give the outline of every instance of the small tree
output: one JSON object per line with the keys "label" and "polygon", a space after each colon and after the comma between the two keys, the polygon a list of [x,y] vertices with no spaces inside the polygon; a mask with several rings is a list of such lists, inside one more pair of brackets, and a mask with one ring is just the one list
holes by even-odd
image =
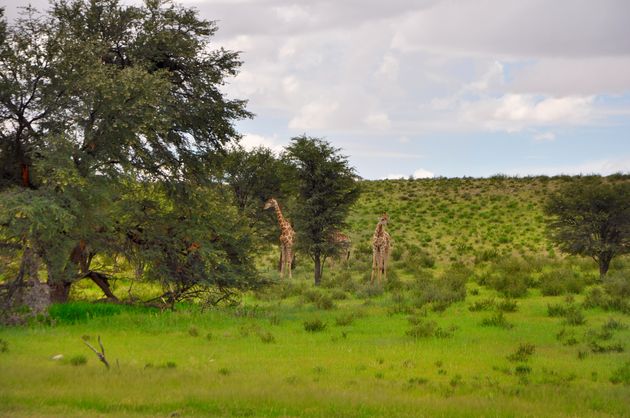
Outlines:
{"label": "small tree", "polygon": [[314,284],[319,285],[322,277],[323,263],[327,257],[335,254],[338,248],[330,238],[333,233],[343,228],[350,208],[359,196],[359,190],[354,169],[350,167],[347,158],[339,153],[339,149],[333,147],[327,142],[321,139],[304,136],[292,138],[292,143],[287,147],[285,157],[294,170],[293,176],[298,193],[294,217],[298,238],[298,246],[314,260]]}
{"label": "small tree", "polygon": [[569,182],[549,197],[545,207],[546,214],[551,216],[549,224],[552,239],[558,244],[563,251],[573,254],[592,257],[599,265],[600,277],[604,277],[608,271],[612,259],[616,256],[630,252],[630,183],[625,177],[620,180],[604,179],[597,177],[585,177]]}

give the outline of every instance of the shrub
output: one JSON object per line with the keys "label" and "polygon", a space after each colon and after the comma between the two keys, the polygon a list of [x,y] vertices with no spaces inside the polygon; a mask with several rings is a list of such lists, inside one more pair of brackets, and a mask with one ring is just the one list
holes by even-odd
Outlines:
{"label": "shrub", "polygon": [[432,337],[437,327],[436,322],[432,321],[426,321],[422,320],[420,321],[413,321],[415,322],[410,329],[406,331],[406,335],[417,339],[422,338]]}
{"label": "shrub", "polygon": [[507,356],[507,360],[514,362],[524,362],[528,360],[530,356],[534,354],[535,350],[535,345],[528,343],[521,343],[518,348],[515,352]]}
{"label": "shrub", "polygon": [[258,334],[259,337],[263,343],[275,343],[275,337],[268,331],[262,331],[258,332]]}
{"label": "shrub", "polygon": [[614,384],[622,384],[627,386],[630,385],[630,362],[626,362],[625,364],[618,369],[614,371],[612,377],[611,375],[610,381]]}
{"label": "shrub", "polygon": [[516,301],[510,299],[506,299],[504,300],[503,300],[497,304],[497,308],[499,311],[506,312],[516,312],[518,309],[518,305]]}
{"label": "shrub", "polygon": [[509,258],[499,262],[495,266],[495,271],[485,277],[484,280],[485,284],[500,292],[506,296],[516,298],[525,296],[529,287],[532,283],[529,266],[522,260],[515,258]]}
{"label": "shrub", "polygon": [[578,307],[574,306],[569,306],[566,311],[564,316],[565,318],[564,323],[568,325],[575,326],[582,325],[586,323],[586,319],[582,311]]}
{"label": "shrub", "polygon": [[78,366],[83,365],[87,363],[87,358],[83,355],[75,355],[69,359],[70,364],[74,366]]}
{"label": "shrub", "polygon": [[613,318],[609,318],[607,322],[602,326],[603,329],[608,330],[621,330],[626,329],[629,327],[628,326],[621,322],[616,320]]}
{"label": "shrub", "polygon": [[335,308],[336,307],[334,302],[330,295],[325,294],[321,294],[319,298],[315,301],[315,304],[318,309],[330,310]]}
{"label": "shrub", "polygon": [[513,324],[509,323],[502,312],[499,311],[490,317],[484,318],[481,323],[482,326],[492,326],[501,327],[507,329],[513,328]]}
{"label": "shrub", "polygon": [[318,318],[314,318],[314,319],[307,320],[303,323],[305,331],[310,332],[318,332],[323,331],[326,327],[326,323],[322,321],[322,320]]}
{"label": "shrub", "polygon": [[562,317],[566,315],[567,309],[566,307],[560,304],[548,304],[547,306],[547,310],[548,316],[553,317]]}
{"label": "shrub", "polygon": [[617,343],[606,345],[601,345],[596,341],[592,341],[589,345],[593,353],[604,353],[615,352],[619,353],[624,351],[624,347],[621,343]]}
{"label": "shrub", "polygon": [[469,306],[469,310],[472,312],[483,311],[487,311],[492,309],[495,307],[495,303],[494,298],[489,298],[474,302],[473,304]]}
{"label": "shrub", "polygon": [[416,296],[415,300],[416,306],[421,307],[428,303],[433,303],[434,310],[444,310],[451,304],[455,302],[464,300],[466,295],[466,283],[471,273],[469,269],[461,265],[455,265],[448,270],[440,277],[436,279],[429,277],[424,277],[416,282],[414,292]]}
{"label": "shrub", "polygon": [[355,317],[353,313],[346,313],[335,318],[335,322],[337,326],[346,326],[351,325],[354,321]]}
{"label": "shrub", "polygon": [[541,293],[546,296],[555,296],[567,293],[577,294],[582,292],[588,281],[578,272],[574,271],[571,268],[565,267],[554,271],[543,273],[540,280]]}

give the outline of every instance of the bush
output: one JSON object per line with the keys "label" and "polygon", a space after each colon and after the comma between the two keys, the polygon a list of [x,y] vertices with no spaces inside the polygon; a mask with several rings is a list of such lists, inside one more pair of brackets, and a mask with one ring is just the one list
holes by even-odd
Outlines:
{"label": "bush", "polygon": [[570,268],[565,267],[554,271],[543,273],[540,279],[540,285],[541,293],[546,296],[555,296],[567,293],[577,294],[581,293],[587,284],[587,280],[578,272],[574,271]]}
{"label": "bush", "polygon": [[488,286],[500,292],[504,295],[508,297],[516,298],[525,296],[529,287],[532,283],[530,267],[522,260],[515,258],[509,258],[499,262],[495,266],[495,271],[484,277],[482,281]]}
{"label": "bush", "polygon": [[566,315],[567,309],[566,307],[560,304],[548,304],[547,306],[547,310],[548,316],[553,317],[562,317]]}
{"label": "bush", "polygon": [[513,327],[513,324],[509,323],[502,312],[499,311],[490,317],[484,318],[481,323],[482,326],[494,326],[509,329]]}
{"label": "bush", "polygon": [[462,265],[455,265],[448,270],[440,277],[436,279],[429,277],[424,277],[416,282],[414,292],[416,297],[415,302],[416,306],[421,307],[428,303],[434,304],[434,310],[444,310],[451,304],[455,302],[464,300],[466,296],[466,283],[472,272]]}
{"label": "bush", "polygon": [[304,323],[303,323],[305,331],[310,332],[318,332],[323,331],[326,327],[326,323],[322,321],[322,320],[318,318],[314,318],[314,319],[304,321]]}
{"label": "bush", "polygon": [[506,299],[501,301],[497,304],[497,308],[499,311],[506,312],[516,312],[518,309],[518,305],[516,301],[510,299]]}
{"label": "bush", "polygon": [[521,343],[516,351],[507,357],[508,360],[514,362],[524,362],[528,360],[530,356],[534,354],[535,350],[535,345],[528,343]]}
{"label": "bush", "polygon": [[342,315],[335,318],[335,322],[337,326],[346,326],[350,325],[354,322],[355,316],[353,313],[347,313]]}
{"label": "bush", "polygon": [[611,375],[610,381],[614,384],[622,384],[627,386],[630,385],[630,362],[626,362],[625,364],[618,369],[614,371],[612,377]]}
{"label": "bush", "polygon": [[582,311],[578,307],[574,306],[570,306],[566,309],[564,317],[565,317],[564,323],[568,325],[575,326],[582,325],[586,323],[586,319]]}
{"label": "bush", "polygon": [[494,298],[488,298],[478,301],[474,302],[473,304],[469,306],[469,310],[472,312],[485,311],[491,310],[495,307],[495,303]]}
{"label": "bush", "polygon": [[87,363],[87,358],[83,355],[75,355],[69,359],[70,364],[74,366],[78,366],[83,365]]}

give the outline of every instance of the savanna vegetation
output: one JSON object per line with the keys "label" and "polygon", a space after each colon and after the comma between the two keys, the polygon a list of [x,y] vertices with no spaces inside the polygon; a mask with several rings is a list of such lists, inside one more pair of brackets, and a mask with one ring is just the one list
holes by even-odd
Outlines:
{"label": "savanna vegetation", "polygon": [[[200,20],[193,10],[151,0],[140,8],[111,1],[58,1],[44,17],[31,12],[18,22],[0,26],[0,127],[0,258],[1,305],[0,348],[0,415],[13,416],[582,416],[630,416],[630,261],[628,257],[630,176],[448,178],[361,181],[341,152],[320,138],[296,137],[281,156],[261,147],[250,152],[239,147],[234,121],[249,116],[243,100],[224,98],[219,85],[238,71],[239,54],[211,47],[216,24]],[[263,211],[263,203],[274,196],[296,229],[296,254],[292,279],[279,277],[278,225],[273,211]],[[373,230],[381,213],[388,213],[392,247],[384,285],[370,284]],[[347,261],[330,237],[338,231],[348,235],[353,245]]]}

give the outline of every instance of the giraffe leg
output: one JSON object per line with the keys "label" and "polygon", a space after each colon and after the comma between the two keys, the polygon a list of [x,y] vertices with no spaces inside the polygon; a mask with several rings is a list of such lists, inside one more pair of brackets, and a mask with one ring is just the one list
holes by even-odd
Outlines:
{"label": "giraffe leg", "polygon": [[281,248],[280,276],[282,278],[284,278],[285,268],[286,253],[286,249],[284,245],[282,245]]}
{"label": "giraffe leg", "polygon": [[287,266],[286,265],[285,269],[288,269],[289,278],[291,279],[292,277],[292,268],[293,252],[292,247],[288,247],[287,250],[286,258],[286,262]]}
{"label": "giraffe leg", "polygon": [[373,249],[373,256],[372,269],[370,283],[373,284],[374,282],[374,280],[375,272],[377,268],[377,253],[376,249]]}

